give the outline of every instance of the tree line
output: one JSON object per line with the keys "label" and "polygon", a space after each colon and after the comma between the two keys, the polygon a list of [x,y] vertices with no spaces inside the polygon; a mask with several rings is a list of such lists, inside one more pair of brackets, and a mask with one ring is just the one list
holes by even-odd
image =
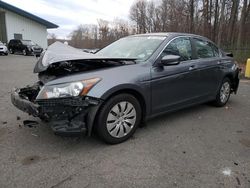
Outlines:
{"label": "tree line", "polygon": [[213,41],[219,46],[225,49],[236,50],[247,50],[250,56],[250,0],[136,0],[129,10],[129,22],[118,18],[111,22],[105,20],[99,19],[97,25],[81,25],[70,34],[69,44],[79,48],[101,48],[114,41],[122,37],[133,34],[156,32],[182,32],[198,34],[204,36],[205,36]]}

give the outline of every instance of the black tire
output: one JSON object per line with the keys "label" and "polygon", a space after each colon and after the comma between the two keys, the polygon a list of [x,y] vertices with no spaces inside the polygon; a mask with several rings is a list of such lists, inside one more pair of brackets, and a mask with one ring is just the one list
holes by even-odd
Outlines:
{"label": "black tire", "polygon": [[5,53],[5,56],[8,56],[8,53]]}
{"label": "black tire", "polygon": [[[97,126],[95,127],[98,134],[101,139],[105,142],[109,144],[117,144],[123,142],[132,136],[136,130],[139,124],[140,124],[142,112],[140,104],[136,98],[132,95],[124,93],[123,94],[119,94],[111,98],[106,102],[101,107],[97,117]],[[109,132],[107,126],[108,123],[107,120],[112,108],[113,108],[123,102],[132,104],[132,107],[134,107],[136,116],[134,125],[130,127],[131,129],[126,133],[124,126],[122,122],[120,126],[121,128],[123,125],[123,130],[121,131],[127,134],[119,138],[112,136]],[[117,123],[115,123],[114,127],[118,127]],[[128,126],[127,122],[125,126]],[[119,110],[121,111],[120,107]]]}
{"label": "black tire", "polygon": [[[227,78],[224,78],[217,93],[216,98],[213,104],[218,107],[223,107],[228,101],[230,97],[231,91],[231,83],[230,79],[226,77]],[[222,88],[225,84],[228,84],[229,86],[229,92],[227,97],[225,98],[227,99],[222,100],[221,98],[221,94]]]}
{"label": "black tire", "polygon": [[25,56],[27,56],[27,50],[25,48],[23,51],[22,49],[22,54]]}
{"label": "black tire", "polygon": [[11,47],[9,50],[11,54],[14,54],[14,52]]}

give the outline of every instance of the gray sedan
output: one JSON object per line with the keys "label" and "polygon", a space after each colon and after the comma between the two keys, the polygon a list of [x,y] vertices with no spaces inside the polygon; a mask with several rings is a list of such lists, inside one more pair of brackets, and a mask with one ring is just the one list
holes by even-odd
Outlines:
{"label": "gray sedan", "polygon": [[11,95],[12,103],[19,109],[48,122],[55,133],[60,134],[78,134],[84,132],[89,136],[94,129],[104,141],[111,144],[116,144],[124,141],[132,136],[139,124],[158,115],[206,102],[211,102],[216,106],[220,107],[225,105],[229,99],[231,93],[237,93],[239,81],[239,68],[232,58],[232,54],[226,54],[207,38],[198,35],[179,33],[152,33],[125,37],[113,43],[94,54],[85,53],[77,49],[57,42],[53,44],[42,54],[33,71],[38,74],[39,81],[34,85],[14,90]]}

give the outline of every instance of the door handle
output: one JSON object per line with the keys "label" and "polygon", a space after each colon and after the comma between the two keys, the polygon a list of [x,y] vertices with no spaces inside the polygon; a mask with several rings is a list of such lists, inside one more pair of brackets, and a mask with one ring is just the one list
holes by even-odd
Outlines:
{"label": "door handle", "polygon": [[195,70],[196,68],[196,66],[195,65],[191,65],[189,68],[189,71]]}

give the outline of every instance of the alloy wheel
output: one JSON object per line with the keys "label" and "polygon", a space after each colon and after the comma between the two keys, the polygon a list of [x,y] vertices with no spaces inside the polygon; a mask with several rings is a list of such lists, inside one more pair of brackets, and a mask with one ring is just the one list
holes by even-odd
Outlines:
{"label": "alloy wheel", "polygon": [[230,95],[230,84],[228,82],[224,82],[220,90],[220,99],[222,103],[226,103]]}
{"label": "alloy wheel", "polygon": [[121,138],[127,135],[133,128],[135,124],[136,120],[136,112],[135,108],[130,102],[126,101],[122,101],[113,106],[108,114],[106,122],[107,129],[109,134],[113,137],[117,138]]}

